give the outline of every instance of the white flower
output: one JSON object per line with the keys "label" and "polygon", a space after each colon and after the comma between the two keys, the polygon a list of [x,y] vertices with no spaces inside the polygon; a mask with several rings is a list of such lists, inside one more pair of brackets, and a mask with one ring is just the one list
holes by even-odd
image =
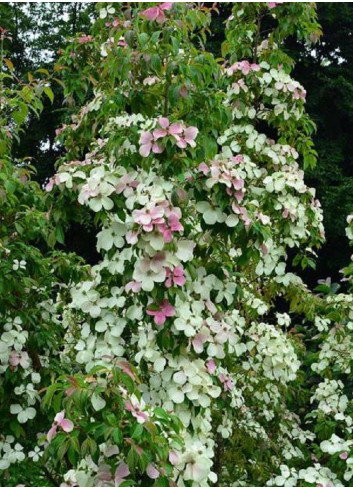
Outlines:
{"label": "white flower", "polygon": [[189,480],[197,482],[200,482],[204,480],[208,477],[213,462],[207,458],[203,456],[199,456],[195,455],[195,456],[190,457],[190,462],[186,464],[184,475],[185,480]]}
{"label": "white flower", "polygon": [[16,271],[17,270],[21,269],[25,269],[27,264],[25,260],[20,260],[15,259],[13,262],[13,264],[12,269]]}
{"label": "white flower", "polygon": [[170,398],[174,403],[179,404],[183,403],[185,396],[183,389],[183,387],[179,385],[175,386],[173,386],[168,389],[168,394]]}
{"label": "white flower", "polygon": [[108,5],[107,8],[102,8],[100,11],[100,17],[101,19],[105,19],[106,18],[108,14],[112,14],[115,13],[115,8],[114,8],[110,5]]}
{"label": "white flower", "polygon": [[103,195],[101,196],[90,199],[88,204],[89,206],[94,212],[98,212],[103,208],[106,210],[110,210],[113,208],[114,204],[112,200],[108,197]]}
{"label": "white flower", "polygon": [[41,447],[36,446],[32,452],[31,450],[28,454],[28,457],[31,458],[32,458],[33,462],[38,462],[43,453],[40,448]]}
{"label": "white flower", "polygon": [[175,254],[176,254],[177,258],[184,262],[192,260],[193,256],[193,251],[196,245],[196,243],[192,241],[188,240],[179,240],[177,244],[177,250]]}
{"label": "white flower", "polygon": [[166,277],[165,260],[161,254],[159,254],[152,258],[146,257],[140,260],[136,263],[133,275],[134,280],[141,283],[141,286],[144,291],[152,291],[154,287],[154,282],[160,283],[165,281]]}
{"label": "white flower", "polygon": [[329,440],[324,440],[326,441],[321,442],[320,447],[322,451],[326,453],[333,454],[338,452],[342,452],[349,451],[351,446],[353,442],[352,440],[348,440],[346,441],[338,437],[337,435],[333,434]]}
{"label": "white flower", "polygon": [[193,302],[191,305],[187,303],[182,304],[179,306],[177,306],[177,311],[178,317],[175,318],[174,323],[174,327],[179,331],[183,331],[187,337],[191,337],[195,335],[198,330],[202,327],[203,321],[201,314],[200,314],[203,309],[203,304]]}
{"label": "white flower", "polygon": [[102,230],[97,236],[97,249],[99,252],[102,248],[107,251],[111,249],[113,245],[117,248],[122,248],[126,242],[123,238],[126,233],[126,227],[123,222],[116,218],[115,223],[114,221],[110,223],[108,228]]}
{"label": "white flower", "polygon": [[225,213],[223,213],[219,207],[213,207],[209,202],[205,201],[201,201],[196,204],[196,209],[203,214],[203,218],[206,223],[207,224],[212,225],[216,223],[216,222],[220,222],[221,223],[225,221],[226,217]]}
{"label": "white flower", "polygon": [[21,423],[22,424],[34,418],[36,414],[36,410],[32,407],[24,408],[21,405],[17,404],[13,404],[10,406],[10,410],[11,414],[17,414],[17,418],[20,424]]}

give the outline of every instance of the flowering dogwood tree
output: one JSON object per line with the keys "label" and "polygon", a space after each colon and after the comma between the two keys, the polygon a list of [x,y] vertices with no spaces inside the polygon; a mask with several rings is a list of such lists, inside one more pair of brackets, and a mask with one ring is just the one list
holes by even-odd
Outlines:
{"label": "flowering dogwood tree", "polygon": [[[49,353],[61,364],[51,367],[51,379],[43,388],[42,410],[51,416],[39,445],[32,440],[31,457],[44,463],[53,481],[71,486],[168,485],[186,486],[225,485],[339,485],[352,479],[353,460],[350,456],[352,423],[351,400],[346,391],[350,381],[352,295],[338,294],[326,283],[313,295],[292,268],[314,266],[315,250],[324,240],[321,209],[314,190],[305,185],[303,168],[314,164],[316,156],[310,137],[314,127],[305,111],[305,89],[290,76],[293,63],[283,49],[285,38],[294,35],[309,43],[320,35],[313,3],[235,3],[227,23],[221,61],[204,49],[212,9],[199,5],[168,3],[147,5],[123,4],[100,5],[98,19],[90,35],[81,36],[68,48],[62,60],[68,102],[80,104],[70,123],[57,131],[67,151],[47,185],[47,200],[54,222],[91,219],[97,229],[97,248],[102,260],[67,285],[58,287],[58,297],[45,316],[58,325],[60,341]],[[3,363],[13,370],[27,369],[28,358],[17,346]],[[31,407],[18,403],[10,405],[10,414],[24,424],[34,416]],[[7,467],[19,460],[12,438],[0,446],[7,454]],[[25,265],[17,255],[14,268],[19,274]],[[348,235],[353,239],[350,217]]]}

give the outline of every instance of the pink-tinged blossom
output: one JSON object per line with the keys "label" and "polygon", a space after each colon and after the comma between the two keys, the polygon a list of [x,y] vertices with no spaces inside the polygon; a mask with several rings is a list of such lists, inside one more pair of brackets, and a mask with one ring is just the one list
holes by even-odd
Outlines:
{"label": "pink-tinged blossom", "polygon": [[156,139],[154,137],[152,133],[147,131],[148,132],[142,132],[141,136],[140,137],[139,144],[141,145],[139,151],[140,155],[144,157],[148,157],[151,152],[151,151],[156,154],[159,154],[163,152],[163,147],[156,143]]}
{"label": "pink-tinged blossom", "polygon": [[231,162],[232,161],[236,164],[242,163],[244,160],[244,159],[243,155],[236,155],[236,156],[231,158]]}
{"label": "pink-tinged blossom", "polygon": [[232,208],[235,214],[241,215],[240,216],[245,226],[247,226],[251,224],[252,222],[252,220],[248,215],[246,208],[238,205],[232,204]]}
{"label": "pink-tinged blossom", "polygon": [[188,94],[188,91],[186,86],[185,85],[181,87],[180,91],[180,95],[182,98],[186,98]]}
{"label": "pink-tinged blossom", "polygon": [[158,224],[162,224],[164,222],[163,217],[165,211],[163,207],[158,205],[156,206],[154,202],[148,204],[143,208],[138,210],[134,210],[132,214],[134,222],[142,226],[145,231],[149,232],[153,230],[154,225]]}
{"label": "pink-tinged blossom", "polygon": [[126,284],[125,289],[126,292],[133,291],[131,292],[136,293],[140,292],[142,285],[142,283],[140,282],[134,281],[130,281],[130,282]]}
{"label": "pink-tinged blossom", "polygon": [[53,176],[55,177],[51,177],[45,187],[45,190],[48,192],[52,191],[54,185],[59,185],[60,183],[59,176],[57,175]]}
{"label": "pink-tinged blossom", "polygon": [[125,481],[126,477],[130,475],[130,472],[128,467],[126,463],[125,462],[121,462],[117,468],[115,474],[114,480],[115,484],[115,486],[119,486]]}
{"label": "pink-tinged blossom", "polygon": [[130,244],[134,245],[135,244],[138,242],[138,238],[139,232],[137,231],[128,231],[125,238],[127,243]]}
{"label": "pink-tinged blossom", "polygon": [[212,321],[211,325],[210,326],[210,330],[215,334],[214,338],[217,343],[222,344],[226,343],[229,339],[231,334],[231,330],[230,326],[226,323],[222,321],[223,322],[216,321]]}
{"label": "pink-tinged blossom", "polygon": [[159,117],[158,122],[159,126],[152,132],[148,131],[141,134],[139,142],[141,144],[139,151],[142,157],[147,157],[151,152],[156,153],[161,153],[164,149],[157,141],[165,137],[170,136],[174,138],[178,147],[186,149],[187,145],[195,148],[196,144],[195,139],[198,133],[198,128],[192,126],[186,127],[181,123],[174,123],[170,124],[169,119],[165,117]]}
{"label": "pink-tinged blossom", "polygon": [[143,85],[147,85],[150,86],[160,81],[160,79],[158,77],[154,76],[150,77],[146,77],[143,81]]}
{"label": "pink-tinged blossom", "polygon": [[65,123],[62,127],[56,129],[55,132],[56,136],[58,136],[68,127]]}
{"label": "pink-tinged blossom", "polygon": [[284,3],[280,1],[276,2],[267,2],[267,5],[269,9],[273,9],[274,8],[279,4]]}
{"label": "pink-tinged blossom", "polygon": [[264,256],[267,255],[268,251],[268,249],[266,245],[265,244],[261,244],[260,247],[260,248],[262,251]]}
{"label": "pink-tinged blossom", "polygon": [[172,465],[177,465],[179,462],[179,458],[177,454],[173,451],[169,451],[169,457],[168,455],[169,461]]}
{"label": "pink-tinged blossom", "polygon": [[90,42],[93,40],[93,36],[91,35],[84,35],[82,36],[77,39],[78,43],[82,44]]}
{"label": "pink-tinged blossom", "polygon": [[168,317],[171,317],[175,315],[175,308],[171,305],[167,299],[164,299],[158,306],[158,308],[154,309],[147,309],[147,314],[154,317],[155,324],[158,325],[163,325]]}
{"label": "pink-tinged blossom", "polygon": [[117,44],[118,46],[126,48],[127,46],[128,48],[128,45],[126,41],[124,39],[120,39]]}
{"label": "pink-tinged blossom", "polygon": [[260,212],[257,216],[259,221],[264,225],[270,224],[271,220],[270,222],[270,217]]}
{"label": "pink-tinged blossom", "polygon": [[184,285],[186,281],[184,269],[180,266],[177,266],[172,269],[171,270],[168,266],[166,269],[166,274],[167,278],[165,284],[168,289],[174,285],[182,286]]}
{"label": "pink-tinged blossom", "polygon": [[204,174],[205,175],[207,175],[208,174],[210,170],[208,166],[205,163],[201,163],[198,168],[198,170]]}
{"label": "pink-tinged blossom", "polygon": [[152,479],[157,479],[159,476],[159,471],[155,466],[154,464],[150,463],[147,466],[146,471],[147,475]]}
{"label": "pink-tinged blossom", "polygon": [[216,314],[217,310],[217,308],[213,302],[209,299],[208,298],[205,302],[205,304],[207,308],[212,314]]}
{"label": "pink-tinged blossom", "polygon": [[182,216],[180,208],[174,207],[172,209],[167,205],[164,206],[165,212],[165,219],[161,223],[157,223],[158,230],[163,236],[165,243],[170,243],[172,240],[174,232],[179,232],[184,230],[183,226],[180,221]]}
{"label": "pink-tinged blossom", "polygon": [[206,367],[209,374],[214,374],[216,368],[216,364],[214,360],[215,359],[211,359],[206,363]]}
{"label": "pink-tinged blossom", "polygon": [[133,179],[129,174],[124,174],[119,180],[115,188],[116,188],[116,193],[119,194],[124,193],[122,194],[126,197],[132,196],[134,189],[136,189],[139,183],[138,181]]}
{"label": "pink-tinged blossom", "polygon": [[172,2],[166,2],[157,6],[149,8],[141,12],[140,13],[141,16],[146,18],[151,21],[157,21],[158,23],[162,23],[164,22],[166,17],[165,16],[164,11],[168,11],[172,8],[173,4]]}
{"label": "pink-tinged blossom", "polygon": [[67,432],[71,432],[73,430],[74,426],[72,421],[64,417],[65,415],[65,411],[58,412],[54,419],[54,422],[47,435],[47,441],[48,439],[49,443],[56,434],[58,427],[61,427],[63,431]]}
{"label": "pink-tinged blossom", "polygon": [[86,184],[82,186],[81,191],[81,197],[84,202],[89,200],[90,197],[95,197],[99,195],[99,189],[98,185],[96,188],[90,188],[89,184]]}
{"label": "pink-tinged blossom", "polygon": [[258,71],[261,69],[259,65],[255,63],[251,63],[246,60],[242,60],[244,61],[236,62],[227,69],[227,73],[230,77],[235,71],[241,71],[243,75],[247,75],[252,71]]}
{"label": "pink-tinged blossom", "polygon": [[149,418],[148,414],[143,411],[138,403],[133,404],[129,401],[126,401],[125,405],[125,409],[130,412],[136,418],[138,423],[142,424],[147,421],[149,420]]}
{"label": "pink-tinged blossom", "polygon": [[218,377],[221,383],[222,381],[223,385],[224,392],[232,390],[234,386],[234,384],[231,378],[222,373],[218,376]]}
{"label": "pink-tinged blossom", "polygon": [[30,359],[28,353],[25,351],[22,352],[12,351],[10,355],[9,361],[10,365],[14,367],[19,365],[24,369],[29,367],[30,363]]}
{"label": "pink-tinged blossom", "polygon": [[199,132],[197,127],[193,126],[190,126],[186,128],[185,127],[181,136],[177,135],[175,137],[177,141],[177,146],[181,148],[186,148],[188,144],[189,145],[193,148],[197,146],[196,145],[195,138],[197,137],[198,133]]}
{"label": "pink-tinged blossom", "polygon": [[118,364],[122,371],[127,375],[133,380],[137,379],[136,378],[134,373],[132,370],[130,363],[126,361],[122,361],[118,363]]}
{"label": "pink-tinged blossom", "polygon": [[162,117],[158,119],[158,124],[161,126],[153,131],[153,136],[155,140],[157,140],[164,137],[169,135],[173,136],[177,136],[183,132],[183,126],[179,123],[174,123],[170,124],[169,119],[164,117]]}
{"label": "pink-tinged blossom", "polygon": [[192,340],[192,344],[196,353],[202,353],[204,348],[204,343],[205,343],[210,340],[210,336],[208,332],[204,331],[206,332],[201,332],[197,333],[195,337]]}
{"label": "pink-tinged blossom", "polygon": [[342,452],[339,456],[340,459],[345,460],[348,458],[348,452],[344,451],[346,452]]}

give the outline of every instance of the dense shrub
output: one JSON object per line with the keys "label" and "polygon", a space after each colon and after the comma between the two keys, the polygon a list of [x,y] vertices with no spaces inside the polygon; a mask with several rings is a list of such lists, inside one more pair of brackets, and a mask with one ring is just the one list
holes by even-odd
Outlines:
{"label": "dense shrub", "polygon": [[[79,105],[70,122],[57,131],[67,151],[47,185],[45,198],[37,187],[35,209],[48,208],[44,226],[52,226],[49,242],[61,241],[69,223],[90,221],[97,229],[97,249],[102,259],[92,267],[76,267],[74,256],[57,255],[69,265],[64,278],[50,267],[50,258],[43,249],[33,272],[46,278],[39,284],[15,280],[23,295],[16,309],[7,305],[2,316],[4,331],[0,343],[3,387],[11,401],[2,406],[4,440],[0,446],[5,482],[22,483],[26,475],[20,467],[28,467],[42,484],[93,485],[242,485],[339,485],[351,481],[351,386],[352,296],[339,294],[327,283],[312,294],[294,270],[315,265],[316,251],[324,241],[321,209],[314,190],[305,185],[303,168],[314,165],[316,156],[310,136],[314,127],[305,111],[305,89],[290,76],[293,62],[282,49],[286,37],[294,35],[310,43],[320,35],[313,3],[235,3],[227,23],[221,61],[204,50],[211,10],[204,6],[169,2],[157,5],[101,5],[92,33],[70,44],[61,61],[67,99]],[[24,277],[27,273],[27,245],[39,235],[32,225],[33,236],[18,237],[24,255],[9,254],[13,269]],[[20,195],[12,207],[16,212],[26,196]],[[260,37],[261,23],[267,25],[265,40]],[[31,337],[39,338],[32,355]],[[33,313],[25,301],[34,299]],[[349,216],[348,237],[353,238]],[[38,288],[47,300],[37,298]]]}

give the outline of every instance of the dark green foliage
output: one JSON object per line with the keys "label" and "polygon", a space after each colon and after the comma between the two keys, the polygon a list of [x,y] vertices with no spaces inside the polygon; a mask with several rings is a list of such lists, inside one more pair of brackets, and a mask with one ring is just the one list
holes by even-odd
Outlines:
{"label": "dark green foliage", "polygon": [[353,36],[353,5],[345,2],[331,2],[327,3],[318,3],[318,13],[323,32],[322,38],[312,51],[303,46],[295,45],[292,53],[297,61],[294,76],[307,88],[307,110],[317,125],[317,132],[314,138],[316,149],[318,153],[318,163],[315,169],[307,172],[307,181],[317,189],[317,195],[323,206],[327,242],[321,251],[315,278],[311,277],[312,284],[318,278],[330,276],[336,281],[341,277],[339,271],[345,264],[349,249],[344,230],[346,226],[346,216],[353,212]]}
{"label": "dark green foliage", "polygon": [[[95,14],[95,3],[79,2],[70,2],[56,3],[43,2],[25,3],[5,2],[0,4],[0,26],[8,30],[12,40],[5,40],[5,48],[8,57],[14,64],[15,72],[18,77],[27,77],[28,72],[34,72],[38,69],[47,69],[52,72],[58,57],[70,38],[79,33],[88,33]],[[15,149],[15,155],[20,158],[30,157],[37,170],[37,179],[42,184],[54,171],[53,165],[60,153],[60,147],[54,146],[55,129],[60,126],[65,118],[67,110],[63,105],[63,99],[62,88],[59,83],[53,83],[52,88],[54,95],[53,103],[48,97],[44,101],[44,109],[40,119],[30,115],[26,128],[21,137],[20,143]]]}

